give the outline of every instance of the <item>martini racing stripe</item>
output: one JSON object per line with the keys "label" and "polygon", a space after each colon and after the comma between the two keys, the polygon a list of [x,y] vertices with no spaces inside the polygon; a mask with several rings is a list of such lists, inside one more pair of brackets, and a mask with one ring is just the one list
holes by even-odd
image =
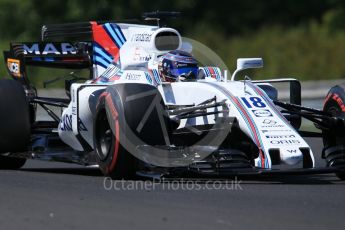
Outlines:
{"label": "martini racing stripe", "polygon": [[121,28],[116,24],[111,24],[111,25],[114,29],[116,33],[120,39],[123,45],[126,41],[126,39],[123,33],[122,32]]}
{"label": "martini racing stripe", "polygon": [[119,50],[122,45],[122,40],[125,40],[125,38],[120,39],[113,28],[111,27],[109,23],[107,23],[103,25],[99,25],[95,22],[92,22],[93,41],[94,47],[93,51],[98,55],[102,55],[98,52],[95,52],[95,46],[101,48],[104,53],[109,55],[111,58],[115,63],[119,61]]}
{"label": "martini racing stripe", "polygon": [[111,25],[110,23],[107,23],[103,25],[103,27],[108,34],[110,38],[111,38],[118,48],[119,48],[123,45],[124,41],[123,43],[122,41],[117,34],[114,29]]}
{"label": "martini racing stripe", "polygon": [[161,84],[161,79],[160,79],[158,71],[155,69],[150,70],[152,71],[154,78],[157,84],[157,85]]}
{"label": "martini racing stripe", "polygon": [[[241,109],[232,99],[231,101],[233,102],[237,109],[240,113],[243,118],[245,118],[244,120],[246,123],[249,128],[250,126],[251,135],[253,138],[254,140],[255,136],[255,132],[254,134],[252,130],[253,128],[252,124],[250,124],[248,119],[247,118],[248,115],[243,113],[243,109],[242,111]],[[258,163],[259,166],[263,167],[263,163],[264,161],[262,155],[263,155],[261,151],[261,149],[259,149],[260,153],[260,157]],[[264,165],[265,167],[266,165],[266,161]]]}
{"label": "martini racing stripe", "polygon": [[203,68],[206,73],[207,76],[211,78],[214,78],[211,73],[209,67],[205,67]]}
{"label": "martini racing stripe", "polygon": [[94,63],[101,65],[104,68],[106,68],[112,63],[113,59],[111,55],[100,45],[96,42],[94,42],[94,53],[93,57],[94,59]]}
{"label": "martini racing stripe", "polygon": [[152,85],[153,85],[153,82],[150,74],[146,72],[145,71],[145,76],[148,82]]}
{"label": "martini racing stripe", "polygon": [[217,80],[218,81],[222,80],[221,79],[221,75],[218,68],[214,67],[201,67],[204,71],[206,74],[206,76]]}
{"label": "martini racing stripe", "polygon": [[[292,126],[288,121],[280,112],[277,108],[276,106],[263,90],[259,87],[255,85],[251,82],[248,82],[249,87],[253,89],[254,93],[255,92],[263,98],[265,102],[269,105],[272,110],[284,123],[287,127],[288,127],[298,135],[298,134]],[[315,162],[314,157],[312,157],[312,161]],[[315,164],[314,162],[313,164]]]}
{"label": "martini racing stripe", "polygon": [[259,148],[261,158],[259,164],[259,166],[261,162],[261,167],[268,168],[269,166],[268,167],[269,164],[267,160],[267,157],[263,151],[264,147],[261,137],[261,136],[255,124],[255,123],[251,117],[247,112],[247,111],[241,101],[236,98],[235,96],[231,95],[233,103],[234,103],[238,110],[239,112],[240,110],[242,115],[243,113],[245,116],[241,115],[245,118],[248,127],[248,123],[249,123],[252,130],[252,136],[253,136],[255,141]]}
{"label": "martini racing stripe", "polygon": [[267,156],[263,146],[262,140],[259,132],[255,124],[255,123],[251,117],[248,112],[238,99],[228,91],[221,86],[217,84],[206,82],[204,83],[207,84],[211,85],[219,90],[230,99],[237,109],[241,114],[245,121],[251,133],[251,135],[254,141],[257,145],[259,149],[259,153],[260,157],[257,165],[263,168],[270,168],[271,166],[269,159],[269,156]]}
{"label": "martini racing stripe", "polygon": [[259,166],[263,167],[264,168],[268,166],[268,162],[266,161],[267,157],[265,155],[262,150],[263,149],[262,145],[263,146],[261,138],[257,128],[255,125],[255,123],[250,116],[243,105],[237,98],[232,95],[228,94],[228,95],[230,99],[236,107],[237,109],[241,114],[248,126],[254,141],[258,145],[260,154],[260,161],[258,162]]}
{"label": "martini racing stripe", "polygon": [[96,55],[101,57],[105,60],[111,63],[112,62],[112,58],[110,54],[108,54],[106,50],[105,50],[96,43],[94,44],[95,46],[94,51],[94,55]]}
{"label": "martini racing stripe", "polygon": [[220,69],[218,68],[214,68],[215,71],[217,75],[217,80],[219,77],[219,80],[221,80],[221,76]]}
{"label": "martini racing stripe", "polygon": [[203,68],[206,73],[207,76],[211,77],[211,75],[207,67],[206,67],[204,68]]}
{"label": "martini racing stripe", "polygon": [[98,56],[94,56],[94,63],[96,63],[98,65],[102,66],[103,68],[107,68],[110,63],[105,60],[102,58]]}
{"label": "martini racing stripe", "polygon": [[207,69],[208,69],[210,73],[212,78],[215,78],[218,82],[220,79],[219,73],[218,73],[216,68],[212,67],[207,67]]}
{"label": "martini racing stripe", "polygon": [[103,77],[109,79],[114,76],[117,75],[122,75],[122,71],[118,66],[112,65],[111,66],[110,65],[104,73],[103,73],[101,77]]}

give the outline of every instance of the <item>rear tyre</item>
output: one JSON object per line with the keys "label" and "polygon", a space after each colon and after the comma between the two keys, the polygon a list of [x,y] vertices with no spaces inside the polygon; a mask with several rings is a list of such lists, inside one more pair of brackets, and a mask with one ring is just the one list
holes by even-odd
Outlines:
{"label": "rear tyre", "polygon": [[[325,147],[323,151],[328,167],[345,166],[345,128],[344,123],[340,123],[336,128],[328,130],[323,131],[323,141]],[[341,84],[333,87],[329,92],[326,98],[324,105],[323,111],[329,113],[333,117],[339,117],[345,119],[345,84]],[[341,180],[345,180],[345,173],[338,173],[336,174]]]}
{"label": "rear tyre", "polygon": [[[26,95],[22,86],[18,81],[6,79],[0,79],[0,107],[1,111],[0,116],[0,155],[9,152],[13,153],[26,151],[30,140],[30,118],[29,105],[26,98]],[[14,168],[12,169],[20,168],[25,163],[25,159],[13,158],[2,156],[0,158],[0,168]]]}

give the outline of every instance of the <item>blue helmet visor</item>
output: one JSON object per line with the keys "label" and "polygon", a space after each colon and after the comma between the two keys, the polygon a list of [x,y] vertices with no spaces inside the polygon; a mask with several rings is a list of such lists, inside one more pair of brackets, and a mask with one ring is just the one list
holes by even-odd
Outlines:
{"label": "blue helmet visor", "polygon": [[191,67],[186,67],[176,68],[171,71],[173,76],[177,77],[183,75],[189,75],[191,73],[192,76],[190,77],[196,78],[198,75],[198,67],[196,66],[189,66]]}

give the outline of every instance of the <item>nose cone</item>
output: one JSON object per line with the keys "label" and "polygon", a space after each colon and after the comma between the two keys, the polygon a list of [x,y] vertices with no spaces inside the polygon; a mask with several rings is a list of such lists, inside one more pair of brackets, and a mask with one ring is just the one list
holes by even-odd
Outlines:
{"label": "nose cone", "polygon": [[295,165],[299,163],[303,160],[303,155],[301,151],[297,148],[287,148],[285,149],[280,149],[280,153],[281,163],[289,165]]}

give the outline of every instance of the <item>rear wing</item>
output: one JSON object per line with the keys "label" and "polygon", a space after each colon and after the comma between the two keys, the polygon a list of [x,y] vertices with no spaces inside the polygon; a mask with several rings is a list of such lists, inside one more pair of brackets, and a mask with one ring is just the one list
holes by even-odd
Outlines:
{"label": "rear wing", "polygon": [[79,22],[77,23],[69,23],[61,24],[47,25],[43,25],[41,31],[41,40],[44,41],[53,41],[57,39],[65,38],[72,39],[82,39],[91,40],[92,36],[92,24],[89,22]]}
{"label": "rear wing", "polygon": [[7,68],[10,75],[15,78],[27,78],[25,67],[31,65],[54,68],[67,68],[78,69],[89,68],[93,74],[93,78],[99,76],[110,64],[119,62],[119,51],[122,45],[126,42],[126,38],[122,32],[121,28],[116,23],[111,21],[105,22],[85,22],[50,25],[44,25],[42,29],[40,42],[28,42],[10,43],[10,51],[5,51],[4,55]]}
{"label": "rear wing", "polygon": [[67,42],[24,42],[22,43],[10,43],[10,51],[4,51],[4,57],[9,74],[16,79],[23,79],[27,81],[26,66],[29,65],[53,68],[78,69],[91,68],[92,64],[90,56],[91,54],[90,43],[78,43],[74,44]]}

